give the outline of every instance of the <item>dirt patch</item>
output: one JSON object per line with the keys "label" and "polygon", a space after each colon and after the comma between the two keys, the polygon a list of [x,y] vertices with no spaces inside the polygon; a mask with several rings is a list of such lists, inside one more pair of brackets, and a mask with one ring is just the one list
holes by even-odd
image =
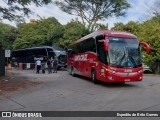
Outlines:
{"label": "dirt patch", "polygon": [[18,75],[18,77],[14,75],[7,77],[0,77],[0,95],[4,94],[8,92],[15,91],[20,89],[24,89],[35,86],[42,84],[44,82],[33,81],[35,80],[29,80],[28,78],[24,77],[19,77]]}

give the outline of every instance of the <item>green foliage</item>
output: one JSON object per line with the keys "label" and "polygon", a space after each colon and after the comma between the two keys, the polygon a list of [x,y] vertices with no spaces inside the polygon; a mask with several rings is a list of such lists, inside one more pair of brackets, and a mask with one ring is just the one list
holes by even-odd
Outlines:
{"label": "green foliage", "polygon": [[95,26],[95,29],[98,30],[108,30],[108,24],[104,25],[104,24],[97,23]]}
{"label": "green foliage", "polygon": [[114,27],[111,28],[111,30],[122,31],[124,31],[132,33],[136,35],[140,32],[140,26],[141,24],[137,22],[131,21],[129,22],[128,23],[124,25],[123,23],[116,23],[115,22]]}
{"label": "green foliage", "polygon": [[[60,38],[62,37],[63,33],[63,27],[55,18],[51,17],[50,18],[44,19],[42,19],[34,23],[25,24],[21,24],[19,27],[19,34],[15,41],[13,45],[14,49],[26,48],[38,46],[47,45],[51,46],[53,43],[57,43]],[[59,33],[57,32],[61,30],[61,32]]]}
{"label": "green foliage", "polygon": [[[7,19],[11,21],[16,19],[22,16],[23,15],[28,15],[32,12],[31,11],[27,6],[28,5],[32,3],[32,4],[34,3],[38,8],[38,6],[42,6],[44,4],[48,4],[52,2],[52,0],[3,0],[4,3],[7,7],[0,5],[0,19]],[[15,14],[18,12],[20,13],[21,11],[21,14]]]}
{"label": "green foliage", "polygon": [[31,47],[47,45],[51,46],[66,47],[71,43],[76,40],[88,34],[89,34],[88,28],[87,30],[84,25],[77,20],[73,20],[66,25],[62,26],[55,18],[49,18],[47,19],[43,19],[31,24],[21,24],[19,27],[19,34],[16,39],[13,45],[14,49],[27,48]]}
{"label": "green foliage", "polygon": [[99,20],[103,20],[109,17],[115,16],[117,17],[125,15],[125,10],[129,8],[130,6],[130,4],[126,1],[128,0],[64,0],[66,1],[55,0],[55,4],[63,11],[69,14],[75,15],[80,17],[82,19],[83,25],[87,25],[88,29],[91,31],[95,30],[96,24]]}
{"label": "green foliage", "polygon": [[7,49],[12,49],[13,42],[14,42],[18,33],[18,30],[12,26],[2,23],[0,23],[0,27],[1,25],[0,30],[0,48]]}
{"label": "green foliage", "polygon": [[85,26],[77,20],[72,20],[72,21],[68,23],[65,27],[64,35],[63,36],[60,40],[58,44],[60,46],[65,48],[71,43],[74,41],[75,41],[88,34],[89,34],[89,30],[85,28]]}
{"label": "green foliage", "polygon": [[154,67],[153,64],[153,63],[158,62],[160,63],[160,16],[156,17],[155,17],[150,20],[143,23],[140,28],[141,28],[139,34],[137,35],[140,40],[143,41],[147,42],[150,46],[151,47],[151,51],[149,55],[144,54],[145,60],[144,58],[144,62],[152,67]]}
{"label": "green foliage", "polygon": [[114,27],[111,28],[111,30],[119,31],[123,31],[124,29],[124,24],[121,22],[117,22],[119,23],[114,23]]}
{"label": "green foliage", "polygon": [[58,46],[58,43],[59,41],[62,37],[64,33],[64,29],[65,31],[64,26],[57,24],[53,25],[51,25],[48,31],[47,38],[48,41],[54,41],[52,42],[53,46]]}

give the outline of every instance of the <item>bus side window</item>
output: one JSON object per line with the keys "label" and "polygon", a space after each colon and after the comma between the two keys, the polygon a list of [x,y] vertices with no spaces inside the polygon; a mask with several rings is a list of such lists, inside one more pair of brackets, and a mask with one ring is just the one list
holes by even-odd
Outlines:
{"label": "bus side window", "polygon": [[95,40],[92,36],[92,38],[90,38],[79,43],[74,45],[70,48],[68,49],[72,49],[74,52],[74,54],[83,53],[88,52],[92,52],[96,53],[96,49]]}
{"label": "bus side window", "polygon": [[81,53],[88,52],[92,52],[96,53],[95,39],[94,38],[90,38],[86,40],[79,44],[79,52]]}

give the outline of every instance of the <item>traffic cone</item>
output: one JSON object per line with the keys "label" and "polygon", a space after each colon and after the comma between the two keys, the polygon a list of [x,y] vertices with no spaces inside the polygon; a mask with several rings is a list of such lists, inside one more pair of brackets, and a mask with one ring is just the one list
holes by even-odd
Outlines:
{"label": "traffic cone", "polygon": [[23,66],[22,63],[19,63],[18,68],[18,70],[23,70]]}
{"label": "traffic cone", "polygon": [[9,63],[7,67],[7,70],[12,70],[12,65]]}

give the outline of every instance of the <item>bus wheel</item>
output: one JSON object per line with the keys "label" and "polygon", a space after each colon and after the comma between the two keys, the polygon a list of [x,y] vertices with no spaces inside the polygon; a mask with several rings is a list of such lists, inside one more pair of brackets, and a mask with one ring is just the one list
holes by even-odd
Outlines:
{"label": "bus wheel", "polygon": [[125,84],[125,82],[118,82],[117,84],[121,85]]}
{"label": "bus wheel", "polygon": [[92,70],[91,74],[91,78],[94,83],[94,84],[98,84],[99,82],[96,78],[96,71],[94,70]]}
{"label": "bus wheel", "polygon": [[71,75],[74,76],[75,76],[74,68],[72,66],[71,71]]}
{"label": "bus wheel", "polygon": [[57,67],[57,70],[60,70],[61,67]]}

